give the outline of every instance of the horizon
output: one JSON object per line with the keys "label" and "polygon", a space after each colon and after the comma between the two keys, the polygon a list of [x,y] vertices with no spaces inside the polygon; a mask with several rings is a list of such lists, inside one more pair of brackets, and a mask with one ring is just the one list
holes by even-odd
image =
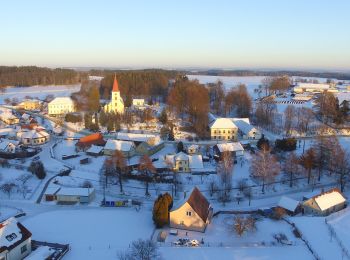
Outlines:
{"label": "horizon", "polygon": [[262,2],[255,0],[246,2],[222,0],[214,3],[208,1],[146,2],[103,1],[96,4],[92,1],[61,1],[57,3],[48,3],[42,0],[32,2],[18,1],[4,2],[0,19],[4,25],[3,40],[0,45],[1,66],[24,66],[84,68],[127,68],[132,69],[149,68],[180,69],[265,70],[288,70],[350,72],[350,52],[347,46],[350,36],[344,33],[347,29],[347,12],[350,6],[350,2],[342,0],[332,2],[311,0],[307,2],[299,0],[288,3],[277,3],[271,0]]}

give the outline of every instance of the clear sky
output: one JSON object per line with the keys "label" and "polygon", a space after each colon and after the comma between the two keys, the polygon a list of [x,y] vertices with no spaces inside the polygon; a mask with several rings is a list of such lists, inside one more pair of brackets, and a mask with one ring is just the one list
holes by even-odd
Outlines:
{"label": "clear sky", "polygon": [[10,0],[0,2],[0,65],[72,66],[105,67],[158,67],[175,68],[182,67],[253,68],[294,68],[350,70],[350,0],[190,0],[128,0],[120,1],[94,0],[51,0]]}

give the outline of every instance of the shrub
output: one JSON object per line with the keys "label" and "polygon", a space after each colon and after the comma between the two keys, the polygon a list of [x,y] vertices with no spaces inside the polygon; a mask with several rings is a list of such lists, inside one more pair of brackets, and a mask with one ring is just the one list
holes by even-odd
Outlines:
{"label": "shrub", "polygon": [[82,116],[79,114],[68,113],[67,115],[66,113],[65,120],[67,122],[75,123],[82,122]]}
{"label": "shrub", "polygon": [[277,139],[275,142],[275,148],[282,151],[292,151],[296,150],[297,142],[298,141],[294,138],[285,138],[281,139]]}

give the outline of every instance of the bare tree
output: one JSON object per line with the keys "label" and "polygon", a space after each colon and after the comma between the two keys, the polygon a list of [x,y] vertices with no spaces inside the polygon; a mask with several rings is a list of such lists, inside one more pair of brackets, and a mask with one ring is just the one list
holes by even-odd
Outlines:
{"label": "bare tree", "polygon": [[292,129],[293,123],[294,118],[296,113],[295,111],[295,107],[291,105],[288,105],[284,112],[284,128],[287,136],[289,135]]}
{"label": "bare tree", "polygon": [[300,157],[300,162],[304,169],[306,170],[307,174],[308,184],[310,184],[312,169],[314,169],[316,165],[316,156],[314,151],[313,148],[311,148],[307,150],[305,154]]}
{"label": "bare tree", "polygon": [[284,164],[284,170],[289,176],[289,182],[290,187],[293,187],[293,183],[295,174],[298,173],[299,169],[299,159],[295,153],[296,152],[291,152],[288,156]]}
{"label": "bare tree", "polygon": [[244,233],[248,231],[252,231],[256,230],[256,219],[251,216],[243,217],[245,216],[238,215],[234,217],[234,223],[233,227],[235,232],[241,237]]}
{"label": "bare tree", "polygon": [[221,156],[221,160],[218,165],[218,173],[220,180],[221,187],[220,188],[220,195],[219,199],[224,203],[230,200],[230,194],[232,187],[232,179],[233,165],[233,161],[231,153],[227,151],[224,151]]}
{"label": "bare tree", "polygon": [[152,181],[153,175],[155,172],[156,174],[156,170],[149,156],[145,155],[144,155],[140,158],[139,169],[140,171],[144,173],[145,177],[146,189],[145,195],[147,196],[151,195],[149,193],[149,183],[151,179]]}
{"label": "bare tree", "polygon": [[24,199],[29,191],[28,185],[27,184],[28,180],[32,178],[32,175],[30,174],[22,174],[16,179],[18,183],[18,190],[22,195]]}
{"label": "bare tree", "polygon": [[9,181],[5,183],[0,186],[0,190],[8,195],[9,199],[10,198],[12,193],[16,187],[16,184],[14,182],[10,181]]}
{"label": "bare tree", "polygon": [[277,161],[276,157],[270,153],[270,150],[264,145],[261,150],[257,154],[253,156],[251,165],[250,170],[253,176],[261,180],[262,182],[262,191],[264,194],[265,190],[265,186],[266,182],[273,181],[276,175],[280,174],[280,165]]}
{"label": "bare tree", "polygon": [[112,161],[115,166],[116,171],[118,178],[120,188],[120,192],[123,193],[123,182],[122,184],[123,175],[125,174],[126,166],[126,160],[123,153],[120,151],[115,151],[111,158]]}

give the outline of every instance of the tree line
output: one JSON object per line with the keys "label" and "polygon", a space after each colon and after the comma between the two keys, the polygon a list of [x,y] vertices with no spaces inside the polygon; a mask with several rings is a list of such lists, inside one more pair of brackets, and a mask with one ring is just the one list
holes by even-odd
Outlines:
{"label": "tree line", "polygon": [[87,79],[87,74],[70,69],[65,69],[59,68],[53,69],[41,67],[31,66],[23,66],[19,67],[15,66],[10,67],[8,66],[0,66],[0,87],[13,86],[19,86],[21,87],[37,85],[64,85],[80,83],[82,79]]}

